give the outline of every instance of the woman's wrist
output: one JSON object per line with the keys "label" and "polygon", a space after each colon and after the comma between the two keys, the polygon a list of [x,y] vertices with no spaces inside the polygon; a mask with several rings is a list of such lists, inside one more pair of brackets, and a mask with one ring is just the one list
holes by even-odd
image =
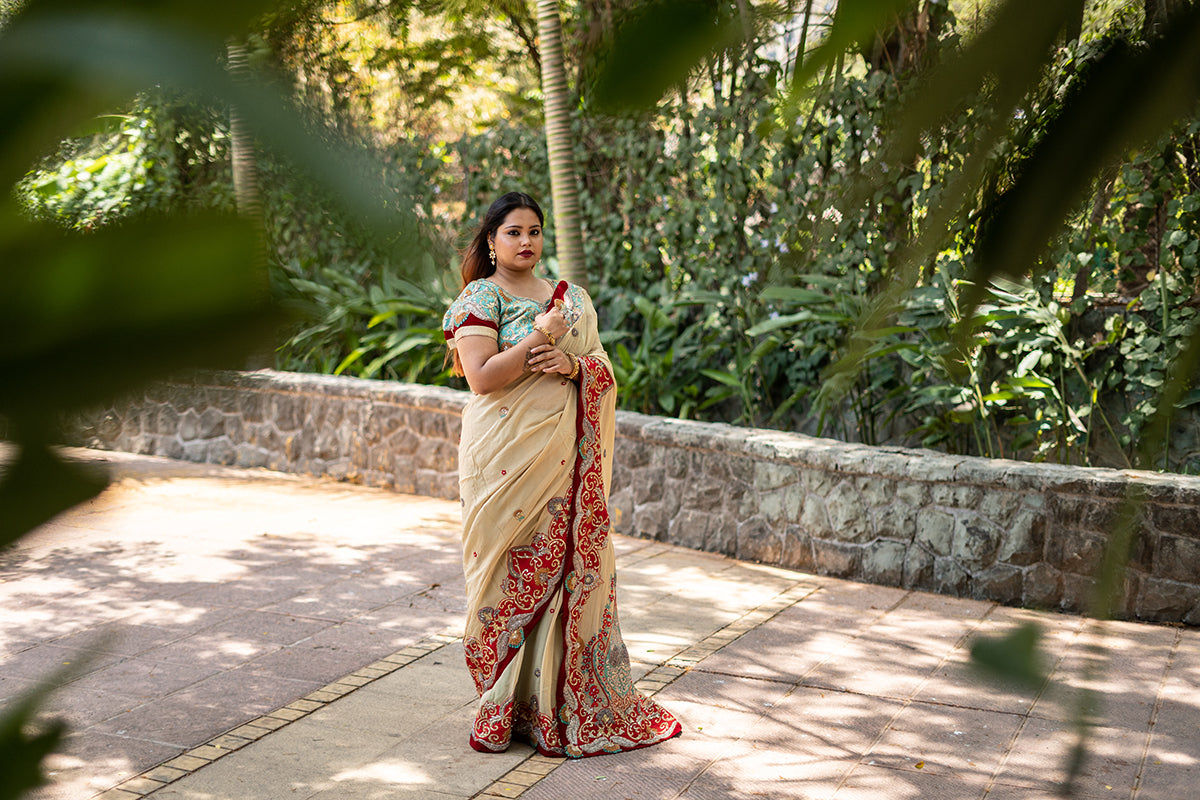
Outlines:
{"label": "woman's wrist", "polygon": [[569,360],[571,364],[571,371],[565,376],[569,380],[574,380],[579,375],[580,369],[580,359],[572,354],[567,354]]}
{"label": "woman's wrist", "polygon": [[546,328],[537,323],[534,323],[533,328],[535,331],[543,335],[548,341],[551,346],[557,346],[557,337],[555,336]]}

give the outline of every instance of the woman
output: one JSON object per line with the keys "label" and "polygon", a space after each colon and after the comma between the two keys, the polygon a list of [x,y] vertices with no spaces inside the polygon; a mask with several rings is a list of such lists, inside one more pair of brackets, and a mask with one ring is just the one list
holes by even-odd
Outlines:
{"label": "woman", "polygon": [[633,689],[627,652],[617,622],[614,555],[607,502],[615,417],[615,383],[608,358],[600,344],[595,311],[584,289],[563,281],[555,285],[533,272],[542,254],[543,213],[529,195],[509,192],[493,203],[462,261],[463,290],[445,315],[444,328],[457,373],[465,376],[474,394],[464,411],[459,463],[464,526],[464,563],[468,601],[464,654],[481,700],[469,743],[480,752],[504,752],[513,738],[530,741],[544,755],[579,757],[624,751],[657,743],[681,733],[680,725],[670,713]]}

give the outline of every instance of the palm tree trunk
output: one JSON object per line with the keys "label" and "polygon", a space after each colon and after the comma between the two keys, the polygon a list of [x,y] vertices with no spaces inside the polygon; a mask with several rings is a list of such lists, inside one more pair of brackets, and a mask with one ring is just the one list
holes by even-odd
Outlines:
{"label": "palm tree trunk", "polygon": [[[811,24],[813,0],[806,0],[804,12],[804,17],[799,42],[797,48],[792,70],[794,83],[795,77],[800,71],[806,56],[809,29]],[[798,90],[802,87],[796,86],[795,88]]]}
{"label": "palm tree trunk", "polygon": [[[262,298],[266,300],[270,293],[265,234],[265,229],[254,144],[237,105],[231,105],[229,111],[231,164],[237,213],[253,225],[258,234],[254,265]],[[227,61],[229,74],[235,82],[248,80],[249,68],[246,49],[243,43],[230,39],[227,43]],[[248,356],[247,369],[267,368],[274,365],[274,353],[268,348]]]}
{"label": "palm tree trunk", "polygon": [[587,287],[587,269],[584,259],[573,143],[571,139],[571,118],[563,55],[561,25],[558,0],[538,0],[537,5],[545,120],[559,270],[561,278]]}
{"label": "palm tree trunk", "polygon": [[[258,189],[257,168],[253,145],[237,105],[229,109],[232,173],[237,210],[239,214],[255,222],[260,222],[262,217],[261,202]],[[235,82],[245,80],[248,70],[247,54],[244,44],[231,40],[227,44],[228,70]]]}

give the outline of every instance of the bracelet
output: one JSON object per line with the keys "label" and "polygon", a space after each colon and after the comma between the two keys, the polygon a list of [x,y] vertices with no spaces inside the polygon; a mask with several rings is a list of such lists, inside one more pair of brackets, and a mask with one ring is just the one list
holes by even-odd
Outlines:
{"label": "bracelet", "polygon": [[576,357],[570,354],[567,354],[572,363],[572,371],[566,376],[567,380],[574,380],[578,375],[580,371],[580,360]]}
{"label": "bracelet", "polygon": [[544,335],[548,340],[551,346],[557,346],[556,337],[551,334],[548,330],[535,323],[533,326],[534,330]]}

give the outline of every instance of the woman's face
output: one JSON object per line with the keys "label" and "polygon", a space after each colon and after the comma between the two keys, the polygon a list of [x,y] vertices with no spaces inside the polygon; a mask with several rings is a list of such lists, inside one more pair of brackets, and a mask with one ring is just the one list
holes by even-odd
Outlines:
{"label": "woman's face", "polygon": [[542,235],[542,227],[535,212],[528,208],[517,208],[510,212],[501,223],[491,240],[496,253],[497,268],[521,271],[532,269],[541,257],[543,244]]}

